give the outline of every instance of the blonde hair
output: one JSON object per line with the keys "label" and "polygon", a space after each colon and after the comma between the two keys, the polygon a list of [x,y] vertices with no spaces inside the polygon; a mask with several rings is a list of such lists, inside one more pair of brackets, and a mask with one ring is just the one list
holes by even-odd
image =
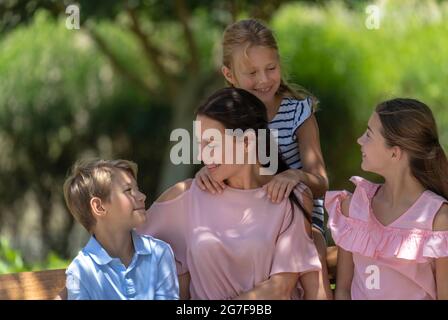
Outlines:
{"label": "blonde hair", "polygon": [[118,169],[123,170],[129,173],[136,179],[137,176],[138,166],[133,162],[125,160],[108,160],[97,159],[93,160],[84,160],[76,162],[73,167],[63,186],[64,196],[67,207],[74,218],[90,232],[95,224],[95,220],[91,212],[90,201],[92,197],[97,197],[104,201],[110,201],[110,196],[112,179],[114,174],[114,169]]}
{"label": "blonde hair", "polygon": [[[254,19],[247,19],[245,20],[241,20],[230,25],[225,29],[222,40],[222,61],[223,65],[230,69],[232,65],[232,58],[235,50],[244,46],[244,52],[245,54],[250,47],[257,46],[262,46],[268,48],[274,49],[278,52],[278,47],[277,42],[272,31],[259,21]],[[300,100],[310,97],[311,98],[313,110],[315,110],[318,102],[317,98],[315,97],[302,87],[296,84],[291,85],[282,77],[279,88],[276,94],[283,96],[290,96]]]}

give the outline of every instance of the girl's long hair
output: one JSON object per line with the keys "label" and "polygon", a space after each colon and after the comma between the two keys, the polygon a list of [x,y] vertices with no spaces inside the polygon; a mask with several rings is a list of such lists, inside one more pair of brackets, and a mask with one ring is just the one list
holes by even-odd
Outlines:
{"label": "girl's long hair", "polygon": [[389,146],[397,146],[408,153],[410,160],[409,164],[413,175],[425,188],[434,192],[448,199],[448,163],[446,155],[439,141],[438,133],[436,123],[430,108],[422,102],[412,99],[398,98],[380,103],[375,110],[379,116],[383,129],[382,133],[386,141]]}

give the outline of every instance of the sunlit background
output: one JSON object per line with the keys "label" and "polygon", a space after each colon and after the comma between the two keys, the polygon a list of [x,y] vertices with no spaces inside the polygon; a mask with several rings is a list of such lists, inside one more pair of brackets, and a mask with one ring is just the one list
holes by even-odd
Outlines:
{"label": "sunlit background", "polygon": [[[246,1],[180,0],[44,1],[0,0],[0,273],[65,267],[87,240],[88,234],[72,219],[63,202],[62,185],[68,169],[77,159],[86,157],[123,158],[135,161],[139,166],[139,184],[148,197],[148,205],[167,187],[194,174],[197,167],[190,165],[174,166],[169,160],[169,150],[175,143],[168,140],[173,128],[185,128],[191,131],[194,110],[202,99],[225,83],[220,73],[220,38],[226,25],[241,18],[252,17],[262,19],[273,29],[278,40],[283,68],[290,82],[301,84],[320,99],[320,107],[316,115],[320,126],[321,142],[332,189],[352,188],[347,179],[354,174],[376,179],[360,171],[360,152],[355,140],[364,130],[369,116],[378,102],[395,97],[414,97],[430,105],[437,119],[442,145],[448,146],[448,2],[421,0],[357,1]],[[72,12],[65,13],[70,3],[79,7],[80,29],[73,24]]]}

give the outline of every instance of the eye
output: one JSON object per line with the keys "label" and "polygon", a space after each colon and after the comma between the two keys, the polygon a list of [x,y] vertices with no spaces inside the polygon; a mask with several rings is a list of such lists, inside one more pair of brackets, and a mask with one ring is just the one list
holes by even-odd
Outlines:
{"label": "eye", "polygon": [[276,69],[276,66],[272,66],[274,67],[269,67],[268,70],[272,70],[271,71]]}
{"label": "eye", "polygon": [[124,192],[128,192],[132,191],[132,188],[128,188],[124,190]]}
{"label": "eye", "polygon": [[255,76],[256,75],[256,71],[255,71],[248,73],[252,76]]}
{"label": "eye", "polygon": [[369,139],[370,137],[370,135],[368,131],[366,131],[366,135]]}

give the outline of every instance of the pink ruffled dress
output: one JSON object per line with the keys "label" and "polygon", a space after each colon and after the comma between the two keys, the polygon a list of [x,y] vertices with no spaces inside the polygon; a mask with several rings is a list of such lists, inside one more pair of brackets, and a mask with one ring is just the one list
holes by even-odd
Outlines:
{"label": "pink ruffled dress", "polygon": [[325,198],[325,206],[329,214],[328,226],[337,245],[353,254],[354,272],[351,288],[351,296],[353,300],[380,299],[393,299],[414,300],[437,299],[435,276],[435,258],[448,257],[448,231],[433,231],[433,220],[443,203],[448,202],[444,198],[428,190],[424,191],[415,203],[403,214],[387,226],[382,225],[373,214],[371,202],[380,185],[368,181],[360,177],[353,177],[349,179],[356,185],[350,204],[348,218],[342,214],[341,204],[343,200],[351,195],[348,191],[328,191]]}

